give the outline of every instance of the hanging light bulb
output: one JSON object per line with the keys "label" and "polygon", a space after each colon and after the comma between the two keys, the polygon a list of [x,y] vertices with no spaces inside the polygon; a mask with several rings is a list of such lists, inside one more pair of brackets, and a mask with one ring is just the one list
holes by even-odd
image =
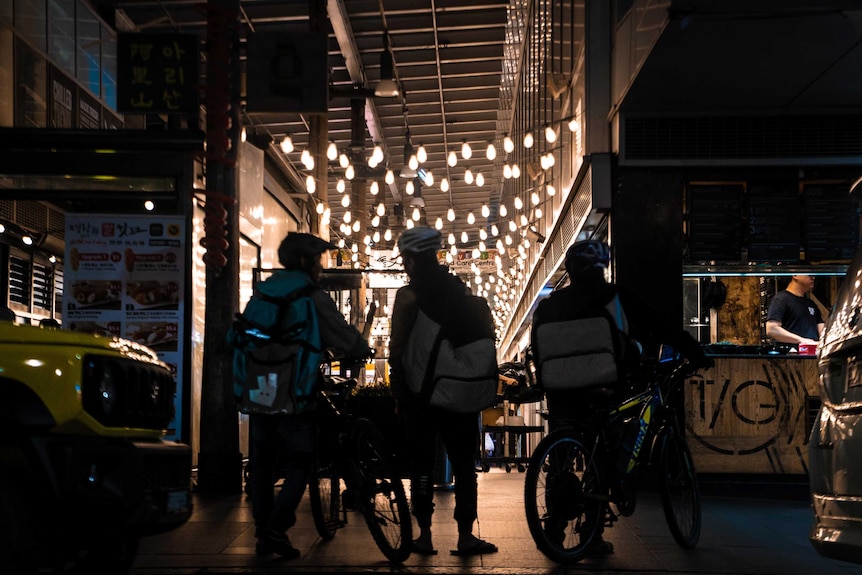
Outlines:
{"label": "hanging light bulb", "polygon": [[480,171],[476,176],[476,183],[478,187],[482,187],[485,183],[485,179],[482,173]]}
{"label": "hanging light bulb", "polygon": [[412,220],[418,222],[421,217],[421,213],[418,207],[414,207],[412,213]]}
{"label": "hanging light bulb", "polygon": [[[473,259],[478,259],[482,255],[481,254],[478,248],[474,248],[471,253]],[[481,278],[475,278],[474,281],[477,284],[481,282]]]}
{"label": "hanging light bulb", "polygon": [[511,236],[507,234],[504,239],[506,245],[512,245],[513,241]]}
{"label": "hanging light bulb", "polygon": [[415,154],[411,154],[408,161],[408,166],[411,170],[415,171],[418,169],[419,165],[419,161]]}
{"label": "hanging light bulb", "polygon": [[490,208],[486,205],[488,204],[483,204],[481,208],[481,213],[483,217],[487,219],[490,215]]}
{"label": "hanging light bulb", "polygon": [[339,157],[339,163],[340,167],[345,168],[350,164],[350,160],[346,154],[342,153]]}
{"label": "hanging light bulb", "polygon": [[529,130],[525,135],[524,137],[523,144],[525,148],[532,148],[534,141],[533,133]]}
{"label": "hanging light bulb", "polygon": [[540,207],[536,207],[536,209],[534,211],[534,216],[537,220],[542,218],[543,213],[541,208]]}
{"label": "hanging light bulb", "polygon": [[461,243],[467,243],[469,237],[466,231],[462,231],[461,238]]}
{"label": "hanging light bulb", "polygon": [[576,118],[572,118],[568,123],[568,128],[570,132],[575,132],[579,130],[580,128],[580,123],[578,119]]}
{"label": "hanging light bulb", "polygon": [[386,212],[385,206],[383,202],[382,202],[378,204],[376,212],[378,216],[384,216]]}
{"label": "hanging light bulb", "polygon": [[355,177],[355,172],[354,168],[352,164],[349,164],[345,170],[345,177],[347,180],[351,180]]}
{"label": "hanging light bulb", "polygon": [[548,184],[546,188],[546,189],[548,196],[553,196],[556,194],[556,190],[554,186],[552,184]]}
{"label": "hanging light bulb", "polygon": [[448,192],[450,188],[449,182],[447,178],[443,177],[445,178],[442,178],[440,184],[440,188],[442,192]]}
{"label": "hanging light bulb", "polygon": [[443,222],[441,217],[438,217],[435,222],[435,227],[437,230],[441,230],[443,226]]}
{"label": "hanging light bulb", "polygon": [[353,231],[355,232],[359,232],[361,227],[361,223],[359,219],[358,219],[353,222],[352,227]]}
{"label": "hanging light bulb", "polygon": [[553,153],[548,151],[547,156],[547,163],[549,168],[554,166],[555,164],[555,157]]}
{"label": "hanging light bulb", "polygon": [[534,206],[539,204],[540,200],[538,193],[534,191],[534,192],[531,193],[531,202]]}
{"label": "hanging light bulb", "polygon": [[505,153],[510,153],[514,151],[514,143],[511,137],[507,134],[506,134],[503,141],[503,145]]}
{"label": "hanging light bulb", "polygon": [[314,161],[308,149],[304,149],[301,154],[300,162],[308,169],[312,170],[314,165]]}
{"label": "hanging light bulb", "polygon": [[286,134],[280,143],[281,150],[286,154],[288,154],[294,151],[294,145],[291,136],[288,134]]}
{"label": "hanging light bulb", "polygon": [[346,188],[345,182],[344,180],[339,178],[337,181],[336,186],[336,190],[340,193],[344,193]]}
{"label": "hanging light bulb", "polygon": [[350,195],[346,194],[344,194],[341,201],[341,205],[346,208],[350,206],[351,201],[350,200]]}
{"label": "hanging light bulb", "polygon": [[471,213],[468,213],[467,220],[468,224],[473,225],[475,222],[475,217],[472,211]]}
{"label": "hanging light bulb", "polygon": [[454,256],[456,256],[458,252],[457,247],[457,246],[453,244],[450,249],[450,253]]}
{"label": "hanging light bulb", "polygon": [[372,157],[377,165],[384,160],[384,155],[382,147],[378,144],[373,147]]}
{"label": "hanging light bulb", "polygon": [[417,159],[420,164],[426,163],[427,159],[427,152],[423,144],[420,144],[420,145],[417,151]]}
{"label": "hanging light bulb", "polygon": [[327,158],[331,161],[335,160],[338,156],[338,151],[336,146],[334,142],[329,142],[326,154]]}
{"label": "hanging light bulb", "polygon": [[509,228],[510,232],[513,232],[517,230],[517,225],[514,220],[510,220],[509,223]]}
{"label": "hanging light bulb", "polygon": [[411,219],[407,219],[405,223],[405,227],[408,229],[413,229],[415,226],[414,221]]}
{"label": "hanging light bulb", "polygon": [[405,185],[405,193],[408,195],[413,195],[415,190],[414,188],[414,184],[412,180],[408,180],[406,184]]}
{"label": "hanging light bulb", "polygon": [[496,236],[495,237],[499,235],[499,229],[496,224],[492,224],[491,228],[491,232],[492,236]]}
{"label": "hanging light bulb", "polygon": [[509,164],[505,164],[503,168],[503,174],[505,179],[511,179],[512,177],[512,169],[510,165]]}
{"label": "hanging light bulb", "polygon": [[392,170],[387,168],[384,180],[386,184],[390,185],[394,183],[394,174]]}
{"label": "hanging light bulb", "polygon": [[516,210],[521,210],[523,207],[523,203],[519,195],[514,198],[514,206]]}
{"label": "hanging light bulb", "polygon": [[352,213],[348,210],[347,209],[343,215],[343,219],[345,223],[349,224],[352,220]]}
{"label": "hanging light bulb", "polygon": [[546,170],[550,167],[548,163],[546,155],[542,155],[540,158],[540,163],[542,170]]}
{"label": "hanging light bulb", "polygon": [[371,221],[372,227],[377,228],[380,222],[380,217],[375,214],[372,219]]}
{"label": "hanging light bulb", "polygon": [[480,252],[484,252],[487,251],[486,244],[482,241],[480,241],[478,245],[478,248]]}
{"label": "hanging light bulb", "polygon": [[465,183],[470,184],[474,183],[474,178],[472,173],[470,169],[466,169],[464,175],[464,179]]}
{"label": "hanging light bulb", "polygon": [[313,176],[309,175],[306,179],[306,188],[308,193],[311,194],[315,193],[316,189],[316,184],[315,180]]}
{"label": "hanging light bulb", "polygon": [[504,251],[504,247],[503,243],[501,239],[498,239],[495,245],[496,249],[500,252],[502,252]]}
{"label": "hanging light bulb", "polygon": [[[246,129],[244,126],[241,131],[241,138],[240,138],[242,142],[246,142],[247,140],[247,134]],[[27,245],[31,245],[29,244],[32,243],[32,239],[30,239],[30,242],[24,241]]]}
{"label": "hanging light bulb", "polygon": [[456,216],[455,215],[454,209],[450,206],[447,212],[447,220],[450,222],[454,221]]}
{"label": "hanging light bulb", "polygon": [[457,156],[455,152],[456,151],[450,151],[447,157],[447,162],[450,167],[455,167],[457,164]]}
{"label": "hanging light bulb", "polygon": [[448,236],[447,241],[449,245],[453,245],[456,243],[456,239],[454,233],[450,232],[450,234]]}
{"label": "hanging light bulb", "polygon": [[371,182],[370,187],[370,191],[371,195],[377,195],[379,192],[379,186],[378,182],[375,180]]}
{"label": "hanging light bulb", "polygon": [[429,170],[425,172],[425,177],[423,181],[424,181],[425,185],[429,187],[433,186],[434,182],[434,178],[432,172]]}
{"label": "hanging light bulb", "polygon": [[480,228],[479,232],[479,236],[482,241],[486,240],[488,236],[486,231],[484,228]]}
{"label": "hanging light bulb", "polygon": [[496,149],[493,143],[494,142],[489,142],[486,152],[486,156],[489,161],[493,161],[496,157],[497,154]]}
{"label": "hanging light bulb", "polygon": [[380,242],[380,232],[377,230],[374,231],[372,238],[373,242],[376,244]]}
{"label": "hanging light bulb", "polygon": [[506,204],[501,204],[499,209],[499,213],[500,217],[506,217],[508,213],[508,211],[505,205]]}
{"label": "hanging light bulb", "polygon": [[472,150],[469,144],[466,140],[462,140],[461,155],[463,159],[468,160],[472,157]]}
{"label": "hanging light bulb", "polygon": [[521,214],[520,219],[520,225],[523,226],[527,226],[529,222],[525,214]]}
{"label": "hanging light bulb", "polygon": [[316,210],[317,214],[322,215],[324,212],[324,207],[323,203],[318,203],[316,206]]}
{"label": "hanging light bulb", "polygon": [[391,241],[392,237],[392,233],[391,229],[387,228],[384,233],[384,240],[388,242]]}
{"label": "hanging light bulb", "polygon": [[553,143],[557,140],[557,135],[555,129],[550,125],[545,126],[545,138],[548,143]]}
{"label": "hanging light bulb", "polygon": [[516,163],[512,165],[512,177],[516,179],[520,177],[521,173],[520,169],[517,163]]}

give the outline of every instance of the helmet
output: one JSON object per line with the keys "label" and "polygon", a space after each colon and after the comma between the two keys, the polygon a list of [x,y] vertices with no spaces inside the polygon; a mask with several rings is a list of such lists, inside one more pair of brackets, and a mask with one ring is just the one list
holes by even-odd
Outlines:
{"label": "helmet", "polygon": [[430,251],[436,251],[441,248],[442,236],[438,230],[428,227],[414,227],[403,232],[398,240],[398,245],[399,251],[403,252],[420,253]]}
{"label": "helmet", "polygon": [[296,232],[289,232],[280,245],[278,249],[278,253],[279,261],[284,264],[291,259],[307,256],[317,256],[326,251],[337,249],[337,246],[311,234]]}
{"label": "helmet", "polygon": [[583,273],[592,268],[606,268],[610,260],[610,254],[608,245],[602,241],[594,240],[577,241],[567,249],[565,260],[565,266],[570,275],[573,274]]}

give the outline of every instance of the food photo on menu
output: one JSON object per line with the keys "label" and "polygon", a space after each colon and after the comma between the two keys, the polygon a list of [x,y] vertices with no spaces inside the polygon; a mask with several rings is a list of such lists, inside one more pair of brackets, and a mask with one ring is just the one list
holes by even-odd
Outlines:
{"label": "food photo on menu", "polygon": [[177,351],[178,347],[178,322],[151,321],[144,322],[130,322],[126,324],[126,332],[125,337],[130,340],[147,346],[151,348],[155,351]]}
{"label": "food photo on menu", "polygon": [[72,302],[69,309],[120,309],[121,299],[121,285],[119,281],[103,280],[78,280],[73,282],[71,286]]}
{"label": "food photo on menu", "polygon": [[126,284],[126,295],[129,299],[134,309],[177,309],[179,298],[179,289],[177,281],[167,281],[149,280],[147,281],[134,281]]}

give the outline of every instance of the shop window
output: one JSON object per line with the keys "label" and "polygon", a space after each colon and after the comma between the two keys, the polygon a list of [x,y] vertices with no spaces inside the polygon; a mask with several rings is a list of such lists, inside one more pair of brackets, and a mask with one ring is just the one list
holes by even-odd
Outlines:
{"label": "shop window", "polygon": [[48,6],[48,54],[51,60],[60,68],[71,76],[75,76],[75,0],[50,0]]}
{"label": "shop window", "polygon": [[16,39],[14,52],[16,88],[15,99],[15,125],[22,127],[30,127],[43,128],[47,126],[47,62],[41,55],[20,39]]}
{"label": "shop window", "polygon": [[80,0],[77,4],[76,24],[77,66],[76,76],[79,82],[87,88],[94,94],[101,95],[101,80],[100,76],[101,58],[101,26],[99,22]]}
{"label": "shop window", "polygon": [[37,49],[46,53],[46,4],[44,0],[14,0],[14,10],[13,19],[14,25],[18,33]]}

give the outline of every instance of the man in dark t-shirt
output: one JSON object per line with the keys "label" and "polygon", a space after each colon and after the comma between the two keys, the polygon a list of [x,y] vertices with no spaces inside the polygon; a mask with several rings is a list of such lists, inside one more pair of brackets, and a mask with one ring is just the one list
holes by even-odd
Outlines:
{"label": "man in dark t-shirt", "polygon": [[793,275],[787,289],[775,295],[770,304],[767,316],[766,329],[767,335],[777,342],[796,344],[816,345],[824,328],[824,322],[817,306],[807,295],[814,288],[814,277],[807,275]]}

